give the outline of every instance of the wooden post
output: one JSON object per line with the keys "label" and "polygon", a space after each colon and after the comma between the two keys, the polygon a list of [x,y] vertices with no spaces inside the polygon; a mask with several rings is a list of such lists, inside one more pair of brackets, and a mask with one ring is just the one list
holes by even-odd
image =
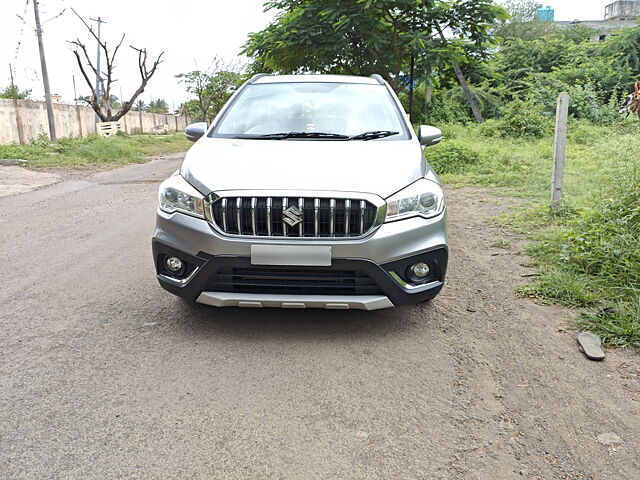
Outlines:
{"label": "wooden post", "polygon": [[139,118],[140,130],[140,134],[144,133],[143,132],[143,125],[142,114],[142,110],[139,110]]}
{"label": "wooden post", "polygon": [[551,197],[551,210],[554,211],[559,207],[562,198],[563,176],[564,167],[567,133],[568,111],[570,98],[567,92],[562,92],[559,96],[557,101],[556,118],[554,141],[554,150],[552,176]]}

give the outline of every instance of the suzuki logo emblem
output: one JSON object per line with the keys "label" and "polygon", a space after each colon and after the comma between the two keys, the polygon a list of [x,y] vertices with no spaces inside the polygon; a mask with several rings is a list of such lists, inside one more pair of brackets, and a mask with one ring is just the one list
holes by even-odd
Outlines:
{"label": "suzuki logo emblem", "polygon": [[303,221],[303,212],[298,209],[298,208],[294,206],[290,206],[290,207],[283,211],[283,221],[287,223],[291,227],[295,226]]}

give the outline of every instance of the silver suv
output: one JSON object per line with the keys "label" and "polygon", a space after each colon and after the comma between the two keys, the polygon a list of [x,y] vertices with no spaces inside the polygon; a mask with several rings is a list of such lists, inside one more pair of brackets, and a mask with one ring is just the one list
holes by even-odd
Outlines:
{"label": "silver suv", "polygon": [[161,184],[153,251],[158,281],[166,290],[189,300],[217,306],[348,309],[379,309],[432,299],[443,287],[448,257],[443,189],[437,176],[424,159],[421,148],[441,141],[440,129],[421,125],[416,136],[394,92],[378,74],[370,77],[327,75],[257,75],[250,79],[236,92],[210,125],[201,122],[186,127],[186,136],[195,142],[179,170]]}

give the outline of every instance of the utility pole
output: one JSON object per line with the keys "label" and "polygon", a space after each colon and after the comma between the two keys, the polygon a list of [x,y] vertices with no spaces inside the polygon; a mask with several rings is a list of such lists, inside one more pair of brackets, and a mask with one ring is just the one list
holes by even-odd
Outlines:
{"label": "utility pole", "polygon": [[[96,95],[96,101],[99,106],[100,104],[100,97],[101,99],[100,90],[100,73],[101,47],[100,42],[101,28],[101,24],[106,22],[101,20],[101,17],[96,18],[90,18],[90,20],[97,22],[97,42],[98,40],[97,49],[96,74],[96,85],[95,89]],[[101,121],[96,113],[96,123]]]}
{"label": "utility pole", "polygon": [[33,0],[36,27],[36,31],[39,49],[40,59],[45,95],[45,102],[47,113],[49,128],[50,139],[53,143],[57,140],[55,126],[55,122],[52,105],[47,68],[45,58],[39,12],[38,7],[38,0]]}

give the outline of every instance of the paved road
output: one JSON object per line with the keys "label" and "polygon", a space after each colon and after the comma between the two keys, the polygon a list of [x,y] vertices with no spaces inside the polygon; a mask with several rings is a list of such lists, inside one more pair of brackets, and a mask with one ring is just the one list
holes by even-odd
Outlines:
{"label": "paved road", "polygon": [[452,257],[448,284],[440,297],[428,304],[374,312],[246,310],[191,306],[163,291],[155,281],[150,251],[157,184],[178,166],[176,157],[82,177],[77,176],[38,191],[0,198],[0,264],[3,278],[0,293],[0,473],[1,478],[45,479],[179,478],[226,479],[272,478],[293,479],[503,479],[518,478],[623,479],[640,478],[640,365],[635,355],[613,351],[603,363],[590,363],[581,356],[566,325],[569,312],[514,297],[513,289],[530,270],[516,238],[508,250],[496,247],[502,233],[484,222],[507,206],[506,198],[495,202],[487,193],[463,189],[449,192]]}

